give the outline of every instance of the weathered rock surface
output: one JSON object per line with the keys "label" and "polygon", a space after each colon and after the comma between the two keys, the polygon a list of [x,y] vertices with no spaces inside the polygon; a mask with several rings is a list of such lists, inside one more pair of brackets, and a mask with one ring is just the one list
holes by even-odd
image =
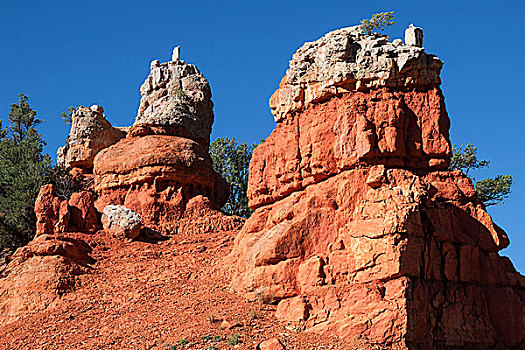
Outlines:
{"label": "weathered rock surface", "polygon": [[57,195],[55,188],[51,183],[41,188],[35,203],[35,212],[37,220],[36,236],[44,234],[51,235],[55,233],[70,232],[78,232],[93,233],[101,228],[100,215],[95,206],[95,195],[88,191],[74,192],[69,200],[65,200]]}
{"label": "weathered rock surface", "polygon": [[209,144],[209,139],[214,118],[213,113],[213,104],[211,100],[211,90],[208,82],[195,65],[189,64],[181,60],[177,59],[163,64],[156,60],[151,63],[151,72],[140,89],[142,96],[138,113],[133,127],[144,126],[162,126],[154,130],[158,133],[163,133],[190,138],[203,146],[207,152]]}
{"label": "weathered rock surface", "polygon": [[142,221],[140,215],[125,207],[126,206],[113,205],[109,205],[104,208],[102,219],[103,228],[115,236],[123,238],[124,237],[134,239],[139,235]]}
{"label": "weathered rock surface", "polygon": [[101,106],[94,105],[89,108],[80,106],[76,109],[72,116],[70,133],[65,146],[58,149],[57,156],[57,164],[67,169],[78,168],[90,173],[93,166],[93,162],[94,158],[99,151],[115,143],[127,135],[124,131],[114,128],[106,119]]}
{"label": "weathered rock surface", "polygon": [[289,68],[278,89],[270,99],[270,106],[276,122],[291,118],[294,111],[299,111],[311,103],[325,101],[335,95],[351,91],[366,91],[372,88],[385,87],[398,88],[430,88],[441,85],[440,74],[443,63],[436,56],[425,53],[423,48],[415,46],[395,45],[388,41],[388,37],[380,34],[364,35],[358,26],[341,29],[331,32],[318,40],[306,43],[293,55]]}
{"label": "weathered rock surface", "polygon": [[280,321],[300,324],[306,331],[363,341],[379,348],[409,349],[467,347],[475,349],[496,348],[519,348],[525,346],[525,277],[517,273],[508,259],[499,256],[498,252],[509,244],[507,234],[492,221],[477,197],[471,181],[459,171],[446,171],[450,160],[449,122],[439,84],[441,61],[416,46],[391,45],[384,36],[363,36],[352,27],[327,34],[316,42],[305,44],[294,56],[286,76],[270,101],[277,125],[270,137],[255,150],[250,166],[249,196],[251,208],[256,209],[236,238],[235,246],[227,261],[233,265],[232,290],[248,298],[278,303],[276,316]]}
{"label": "weathered rock surface", "polygon": [[10,257],[10,261],[0,277],[0,326],[33,313],[44,310],[54,305],[62,295],[74,289],[76,285],[76,276],[87,272],[93,260],[89,255],[91,248],[82,240],[60,235],[50,235],[44,234],[37,237],[26,246],[20,248]]}
{"label": "weathered rock surface", "polygon": [[145,226],[162,231],[174,231],[185,210],[186,204],[190,198],[200,195],[208,197],[212,208],[221,208],[230,193],[227,184],[213,169],[210,157],[206,150],[198,143],[189,139],[170,135],[147,135],[140,137],[129,137],[104,150],[96,157],[94,169],[95,187],[98,197],[96,204],[100,212],[108,205],[123,205],[139,214]]}
{"label": "weathered rock surface", "polygon": [[279,87],[269,101],[278,127],[255,151],[250,166],[250,178],[249,195],[251,206],[255,207],[280,199],[292,192],[361,164],[379,164],[410,169],[444,169],[448,168],[451,152],[449,138],[450,123],[439,86],[441,82],[439,75],[443,63],[437,57],[428,54],[420,47],[399,45],[395,47],[384,35],[364,36],[355,26],[331,32],[315,42],[307,43],[294,54],[288,70]]}

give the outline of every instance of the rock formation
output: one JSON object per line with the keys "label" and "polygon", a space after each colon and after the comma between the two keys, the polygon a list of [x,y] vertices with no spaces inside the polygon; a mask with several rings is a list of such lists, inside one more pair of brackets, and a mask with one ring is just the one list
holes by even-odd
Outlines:
{"label": "rock formation", "polygon": [[162,64],[156,60],[151,63],[151,73],[140,88],[142,98],[140,102],[139,111],[133,127],[154,127],[148,132],[166,134],[188,138],[197,142],[207,151],[209,144],[209,139],[214,118],[213,113],[213,104],[211,100],[211,90],[208,82],[196,66],[178,59],[178,52],[174,54],[174,60]]}
{"label": "rock formation", "polygon": [[88,271],[91,263],[90,248],[86,241],[96,240],[95,236],[136,239],[144,229],[144,238],[159,237],[159,233],[167,235],[201,235],[239,229],[245,221],[239,217],[225,215],[218,210],[225,202],[229,194],[228,184],[214,171],[208,151],[213,115],[210,85],[195,66],[184,62],[177,57],[176,61],[161,64],[154,60],[151,72],[141,88],[143,96],[135,123],[131,128],[115,128],[106,119],[102,107],[95,105],[90,108],[79,106],[72,115],[71,131],[65,146],[58,151],[57,163],[67,169],[71,178],[90,184],[67,198],[57,192],[57,185],[48,184],[42,187],[35,204],[35,211],[37,219],[36,237],[28,246],[18,249],[4,269],[0,284],[0,324],[11,322],[24,315],[46,309],[63,294],[74,290],[77,276]]}
{"label": "rock formation", "polygon": [[99,151],[115,143],[119,140],[125,137],[125,132],[114,127],[107,121],[102,106],[94,105],[89,108],[79,106],[72,115],[71,122],[71,130],[65,146],[60,148],[57,153],[57,164],[67,169],[78,168],[89,173],[92,171],[94,158]]}
{"label": "rock formation", "polygon": [[317,41],[307,43],[295,53],[285,77],[269,102],[277,125],[270,137],[254,151],[250,167],[249,192],[250,205],[255,211],[238,235],[228,261],[233,267],[232,289],[246,298],[278,303],[276,317],[281,321],[301,324],[306,331],[358,340],[379,348],[407,349],[468,348],[522,348],[525,344],[525,277],[516,272],[509,260],[497,254],[509,244],[507,236],[491,219],[479,201],[470,179],[460,172],[447,170],[450,162],[449,120],[440,88],[441,60],[421,49],[422,35],[416,35],[410,46],[391,43],[382,35],[365,36],[357,26],[333,31]]}
{"label": "rock formation", "polygon": [[[210,86],[207,81],[195,66],[179,60],[160,64],[157,60],[152,62],[150,74],[141,88],[142,98],[135,124],[130,129],[126,138],[100,152],[94,160],[94,185],[98,198],[95,204],[100,212],[108,205],[123,205],[140,215],[146,227],[167,233],[178,233],[180,221],[184,215],[186,204],[190,198],[201,195],[208,198],[210,208],[219,209],[225,202],[229,194],[228,184],[214,171],[208,151],[213,115]],[[224,217],[227,221],[232,218]]]}
{"label": "rock formation", "polygon": [[10,262],[0,276],[0,325],[10,322],[35,312],[43,310],[54,303],[64,294],[74,289],[77,283],[76,277],[89,271],[88,264],[93,262],[89,255],[91,248],[83,240],[58,234],[52,235],[44,234],[37,237],[26,246],[20,248],[10,258]]}

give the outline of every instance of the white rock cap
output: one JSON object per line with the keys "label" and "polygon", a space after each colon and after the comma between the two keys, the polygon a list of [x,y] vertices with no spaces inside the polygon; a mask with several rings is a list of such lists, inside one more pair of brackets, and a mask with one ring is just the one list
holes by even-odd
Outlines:
{"label": "white rock cap", "polygon": [[180,46],[175,46],[177,47],[174,47],[172,55],[172,61],[176,61],[180,60]]}
{"label": "white rock cap", "polygon": [[423,32],[422,28],[418,27],[416,27],[412,24],[410,24],[410,25],[405,31],[405,45],[410,46],[423,47]]}

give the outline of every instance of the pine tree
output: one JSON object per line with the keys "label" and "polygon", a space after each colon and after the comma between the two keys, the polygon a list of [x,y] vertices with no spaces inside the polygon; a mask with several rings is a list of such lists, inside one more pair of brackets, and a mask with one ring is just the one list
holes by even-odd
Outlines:
{"label": "pine tree", "polygon": [[0,122],[0,247],[15,247],[25,244],[33,238],[36,225],[36,218],[34,212],[34,203],[40,188],[46,181],[51,171],[51,158],[46,154],[42,154],[45,143],[36,128],[42,121],[36,117],[36,111],[29,106],[27,96],[20,94],[18,103],[12,104],[9,114],[9,125],[4,129]]}
{"label": "pine tree", "polygon": [[249,217],[253,211],[248,206],[247,190],[248,184],[248,175],[249,165],[253,151],[258,144],[248,145],[245,143],[239,143],[233,138],[218,138],[210,144],[210,154],[214,168],[227,182],[230,186],[230,195],[225,205],[223,206],[222,211],[231,215],[237,215],[243,217]]}

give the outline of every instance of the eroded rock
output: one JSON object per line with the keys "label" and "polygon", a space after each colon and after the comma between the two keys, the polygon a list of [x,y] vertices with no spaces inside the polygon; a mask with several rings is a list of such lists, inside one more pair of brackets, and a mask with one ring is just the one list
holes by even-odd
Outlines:
{"label": "eroded rock", "polygon": [[209,144],[209,139],[214,118],[213,113],[213,104],[211,100],[211,90],[208,82],[195,65],[189,64],[181,60],[177,59],[164,63],[157,61],[152,61],[150,74],[140,89],[142,96],[137,117],[134,124],[134,128],[148,126],[158,126],[149,133],[160,133],[189,138],[201,144],[207,152]]}
{"label": "eroded rock", "polygon": [[89,272],[89,265],[95,261],[89,256],[91,249],[82,239],[69,237],[59,234],[52,235],[42,234],[37,237],[26,246],[20,248],[10,257],[10,261],[0,277],[0,324],[4,325],[20,318],[51,307],[59,300],[61,296],[74,290],[77,284],[77,276]]}
{"label": "eroded rock", "polygon": [[88,173],[92,170],[94,158],[99,151],[115,143],[119,140],[125,137],[125,132],[113,127],[105,117],[101,106],[95,105],[90,108],[79,106],[75,111],[72,116],[70,133],[65,146],[58,149],[57,156],[57,164],[67,169],[76,168],[82,169]]}
{"label": "eroded rock", "polygon": [[250,166],[249,199],[254,212],[236,238],[233,250],[226,262],[233,266],[232,290],[248,298],[278,303],[276,317],[281,321],[299,323],[306,331],[363,341],[371,346],[400,349],[465,347],[510,349],[525,346],[525,278],[516,271],[508,259],[499,256],[498,251],[508,246],[508,236],[492,220],[478,200],[471,180],[460,172],[447,170],[450,160],[449,122],[440,88],[441,61],[421,48],[422,39],[413,28],[415,40],[409,38],[406,46],[389,43],[387,37],[379,35],[366,36],[353,27],[335,31],[312,43],[307,43],[295,54],[285,77],[270,102],[277,125],[275,130],[254,152]]}

